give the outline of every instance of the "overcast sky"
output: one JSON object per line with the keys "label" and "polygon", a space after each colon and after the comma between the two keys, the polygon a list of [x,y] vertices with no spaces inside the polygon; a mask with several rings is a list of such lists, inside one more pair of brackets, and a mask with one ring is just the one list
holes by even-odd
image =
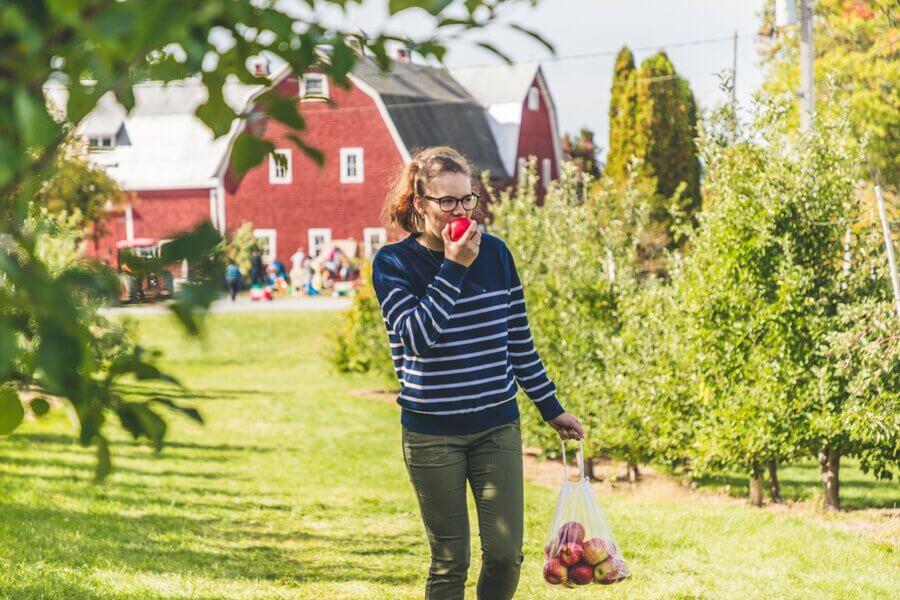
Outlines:
{"label": "overcast sky", "polygon": [[[737,91],[740,104],[746,106],[762,79],[754,35],[759,26],[763,0],[542,0],[534,10],[525,3],[508,10],[504,19],[537,31],[554,44],[559,60],[552,59],[547,50],[526,36],[502,27],[497,27],[471,35],[449,47],[445,62],[452,66],[483,64],[500,60],[473,44],[469,40],[489,40],[517,61],[539,61],[544,70],[557,108],[561,132],[575,133],[584,125],[595,131],[598,144],[605,149],[607,142],[607,117],[614,55],[622,45],[630,45],[638,62],[661,49],[667,52],[677,71],[689,80],[701,108],[709,108],[724,100],[717,74],[733,65],[733,33],[738,31],[737,62]],[[361,28],[371,36],[381,32],[418,37],[429,32],[430,16],[417,8],[388,18],[385,0],[366,0],[362,6],[353,6],[346,15],[336,11],[319,14],[327,22],[346,30]],[[302,0],[284,0],[292,9],[302,4]]]}

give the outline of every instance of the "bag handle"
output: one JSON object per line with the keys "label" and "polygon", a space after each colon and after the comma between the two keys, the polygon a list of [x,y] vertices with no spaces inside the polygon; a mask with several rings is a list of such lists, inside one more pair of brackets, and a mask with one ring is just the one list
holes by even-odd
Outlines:
{"label": "bag handle", "polygon": [[[578,448],[575,454],[576,461],[579,471],[579,481],[580,481],[586,478],[583,455],[583,440],[578,440]],[[568,475],[567,458],[565,445],[565,441],[561,439],[562,463],[564,471],[564,481],[568,481]]]}

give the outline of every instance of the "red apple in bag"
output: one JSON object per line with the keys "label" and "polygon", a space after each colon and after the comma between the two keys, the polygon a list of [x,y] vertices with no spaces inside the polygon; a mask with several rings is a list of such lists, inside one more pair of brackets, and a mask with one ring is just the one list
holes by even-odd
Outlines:
{"label": "red apple in bag", "polygon": [[597,583],[604,584],[608,584],[613,583],[620,578],[620,574],[621,570],[624,565],[620,560],[610,557],[598,564],[594,569],[594,578]]}
{"label": "red apple in bag", "polygon": [[582,546],[584,561],[591,565],[596,565],[608,558],[613,554],[611,544],[599,538],[591,538],[583,543]]}
{"label": "red apple in bag", "polygon": [[581,560],[583,553],[581,545],[576,542],[561,544],[558,554],[559,560],[568,567],[576,564]]}
{"label": "red apple in bag", "polygon": [[579,562],[568,570],[569,579],[578,585],[585,585],[591,583],[594,576],[594,568],[590,565],[586,564],[583,562]]}
{"label": "red apple in bag", "polygon": [[458,241],[467,230],[472,222],[469,218],[465,217],[452,219],[449,223],[449,236],[452,241]]}
{"label": "red apple in bag", "polygon": [[543,571],[544,579],[549,583],[555,585],[561,584],[567,579],[568,575],[566,567],[557,559],[551,559],[546,562]]}
{"label": "red apple in bag", "polygon": [[544,559],[546,560],[550,558],[555,558],[555,554],[554,550],[556,550],[555,546],[556,546],[555,542],[550,542],[545,545],[544,550]]}
{"label": "red apple in bag", "polygon": [[570,521],[563,524],[560,528],[558,536],[561,543],[567,543],[574,542],[580,544],[584,539],[585,531],[583,526],[578,521]]}

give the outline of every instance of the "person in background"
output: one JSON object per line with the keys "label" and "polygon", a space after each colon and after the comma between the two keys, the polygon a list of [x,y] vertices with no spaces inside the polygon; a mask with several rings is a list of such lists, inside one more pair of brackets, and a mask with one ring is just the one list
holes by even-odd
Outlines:
{"label": "person in background", "polygon": [[236,296],[241,287],[243,280],[243,276],[241,270],[233,259],[229,259],[229,263],[226,267],[225,272],[225,278],[232,302],[236,300]]}
{"label": "person in background", "polygon": [[252,286],[265,286],[265,271],[260,250],[258,248],[254,248],[251,253],[250,279]]}
{"label": "person in background", "polygon": [[305,254],[302,248],[298,248],[291,256],[291,268],[289,274],[288,281],[290,285],[290,289],[292,293],[302,292],[305,283],[303,273],[303,269],[306,258]]}
{"label": "person in background", "polygon": [[286,271],[283,263],[277,259],[272,262],[276,272],[276,278],[280,278],[289,283],[289,275]]}

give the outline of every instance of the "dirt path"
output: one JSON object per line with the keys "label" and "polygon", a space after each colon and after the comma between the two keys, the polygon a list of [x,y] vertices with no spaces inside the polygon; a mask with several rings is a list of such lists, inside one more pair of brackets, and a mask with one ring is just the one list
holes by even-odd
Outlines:
{"label": "dirt path", "polygon": [[[854,534],[859,534],[874,540],[900,546],[900,509],[866,509],[840,512],[832,514],[824,513],[811,502],[798,502],[789,500],[782,504],[770,504],[754,509],[748,506],[746,500],[721,492],[705,489],[693,489],[664,473],[660,473],[649,466],[641,465],[641,479],[635,484],[617,479],[618,475],[625,472],[625,462],[605,459],[594,462],[594,479],[591,484],[599,494],[614,494],[640,501],[668,503],[711,503],[743,506],[750,510],[761,510],[808,519],[816,523]],[[539,448],[524,447],[523,452],[525,477],[533,484],[555,490],[559,488],[563,475],[561,461],[543,459]],[[385,390],[356,390],[351,393],[358,397],[388,403],[396,407],[396,392]],[[572,460],[569,469],[569,479],[574,480],[578,470]]]}

